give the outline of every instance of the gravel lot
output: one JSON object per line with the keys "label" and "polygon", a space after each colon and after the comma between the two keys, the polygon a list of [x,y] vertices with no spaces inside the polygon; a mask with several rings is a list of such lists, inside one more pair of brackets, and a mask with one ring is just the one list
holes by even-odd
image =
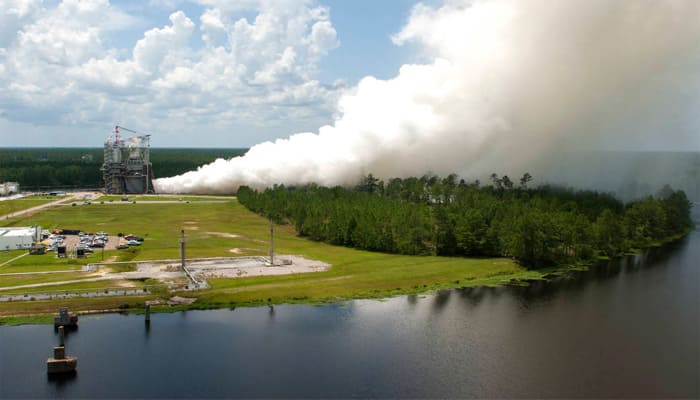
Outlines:
{"label": "gravel lot", "polygon": [[244,257],[222,261],[210,261],[189,263],[188,266],[195,274],[205,278],[230,278],[269,275],[281,275],[301,273],[321,272],[330,268],[330,265],[316,260],[310,260],[300,256],[280,255],[275,255],[275,261],[276,265],[272,266],[268,265],[265,258],[261,257]]}

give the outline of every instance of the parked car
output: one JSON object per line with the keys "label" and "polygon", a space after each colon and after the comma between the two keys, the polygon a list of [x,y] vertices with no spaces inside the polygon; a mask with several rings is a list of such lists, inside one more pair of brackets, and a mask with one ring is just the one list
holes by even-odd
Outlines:
{"label": "parked car", "polygon": [[135,240],[131,239],[133,240],[128,240],[127,243],[130,246],[136,246],[141,244],[141,242],[137,240]]}
{"label": "parked car", "polygon": [[94,250],[89,247],[81,244],[76,247],[77,250],[82,250],[87,253],[92,253],[93,251]]}

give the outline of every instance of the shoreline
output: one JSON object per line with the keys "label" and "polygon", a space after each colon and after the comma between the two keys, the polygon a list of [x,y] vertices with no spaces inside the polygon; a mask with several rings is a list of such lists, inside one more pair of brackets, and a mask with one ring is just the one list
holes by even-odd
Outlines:
{"label": "shoreline", "polygon": [[[432,294],[440,290],[444,290],[477,287],[526,286],[531,282],[546,281],[576,271],[587,271],[596,263],[620,258],[636,254],[648,249],[661,247],[683,239],[696,229],[690,228],[685,232],[654,243],[648,247],[637,250],[633,253],[620,255],[613,257],[600,257],[591,264],[570,264],[533,270],[524,270],[513,273],[499,273],[481,278],[469,277],[455,281],[394,288],[376,288],[341,296],[300,296],[260,299],[248,301],[199,301],[200,295],[192,304],[162,305],[151,305],[151,313],[167,313],[191,310],[207,310],[229,308],[271,306],[286,304],[296,304],[313,305],[337,303],[363,299],[370,300],[378,300],[410,295]],[[91,302],[85,302],[86,309],[74,309],[77,315],[87,315],[113,313],[130,314],[142,314],[146,303],[159,299],[163,302],[168,300],[155,294],[148,296],[131,296],[112,299],[125,302],[116,307],[90,307]],[[0,326],[14,326],[32,324],[53,324],[53,313],[20,313],[0,316]],[[190,297],[196,292],[172,292],[169,297],[186,296]],[[38,302],[55,304],[56,309],[66,303],[59,300],[37,301]],[[204,290],[200,294],[206,294],[211,290]]]}

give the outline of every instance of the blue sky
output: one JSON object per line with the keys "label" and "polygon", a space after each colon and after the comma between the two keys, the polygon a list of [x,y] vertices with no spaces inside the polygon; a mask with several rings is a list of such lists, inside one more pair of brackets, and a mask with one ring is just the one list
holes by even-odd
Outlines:
{"label": "blue sky", "polygon": [[342,45],[321,61],[321,79],[328,82],[340,75],[352,83],[369,74],[385,80],[396,75],[399,67],[404,63],[416,61],[416,57],[409,48],[396,46],[391,41],[390,36],[400,31],[408,19],[411,7],[417,2],[413,0],[391,0],[387,1],[357,0],[353,1],[341,0],[329,0],[322,2],[330,7],[332,19]]}
{"label": "blue sky", "polygon": [[[333,121],[338,97],[365,76],[387,79],[394,77],[402,64],[420,61],[420,54],[410,45],[396,46],[391,39],[406,23],[416,0],[373,1],[369,0],[283,0],[245,0],[237,2],[212,0],[91,0],[80,3],[76,0],[8,0],[0,4],[0,25],[6,26],[0,33],[0,82],[0,146],[99,146],[115,123],[154,133],[154,146],[203,147],[214,146],[248,146],[301,131],[313,131]],[[281,25],[297,22],[306,26],[306,30],[284,41],[285,31],[274,32],[252,45],[265,47],[258,56],[253,48],[234,52],[226,38],[212,44],[205,43],[202,16],[213,9],[220,16],[230,37],[237,35],[232,25],[243,17],[253,26],[257,17],[271,15]],[[200,82],[194,84],[177,81],[176,75],[202,74],[203,69],[220,78],[224,67],[215,65],[210,49],[220,44],[230,56],[219,63],[238,64],[239,70],[230,74],[241,82],[226,87]],[[139,42],[152,41],[145,53],[166,55],[146,66],[135,56]],[[274,71],[274,64],[282,59],[285,49],[292,49],[287,71]],[[313,26],[318,23],[322,27],[319,44],[298,44],[311,40]],[[165,37],[179,22],[183,40]],[[237,46],[245,47],[252,35],[239,35]],[[266,70],[270,73],[258,79],[254,73]],[[182,17],[173,22],[175,13]]]}

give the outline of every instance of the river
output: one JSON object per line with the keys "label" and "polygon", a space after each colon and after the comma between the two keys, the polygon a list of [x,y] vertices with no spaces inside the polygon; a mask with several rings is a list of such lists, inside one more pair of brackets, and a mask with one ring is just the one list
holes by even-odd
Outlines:
{"label": "river", "polygon": [[696,231],[677,243],[597,266],[589,271],[525,287],[455,289],[424,296],[403,296],[382,301],[366,300],[320,306],[287,305],[257,308],[154,314],[148,330],[142,316],[108,315],[81,317],[79,330],[66,336],[67,354],[79,357],[78,374],[66,379],[47,379],[45,362],[58,338],[50,326],[0,327],[0,397],[140,397],[498,397],[699,397],[700,356],[699,341],[699,288],[700,232]]}

